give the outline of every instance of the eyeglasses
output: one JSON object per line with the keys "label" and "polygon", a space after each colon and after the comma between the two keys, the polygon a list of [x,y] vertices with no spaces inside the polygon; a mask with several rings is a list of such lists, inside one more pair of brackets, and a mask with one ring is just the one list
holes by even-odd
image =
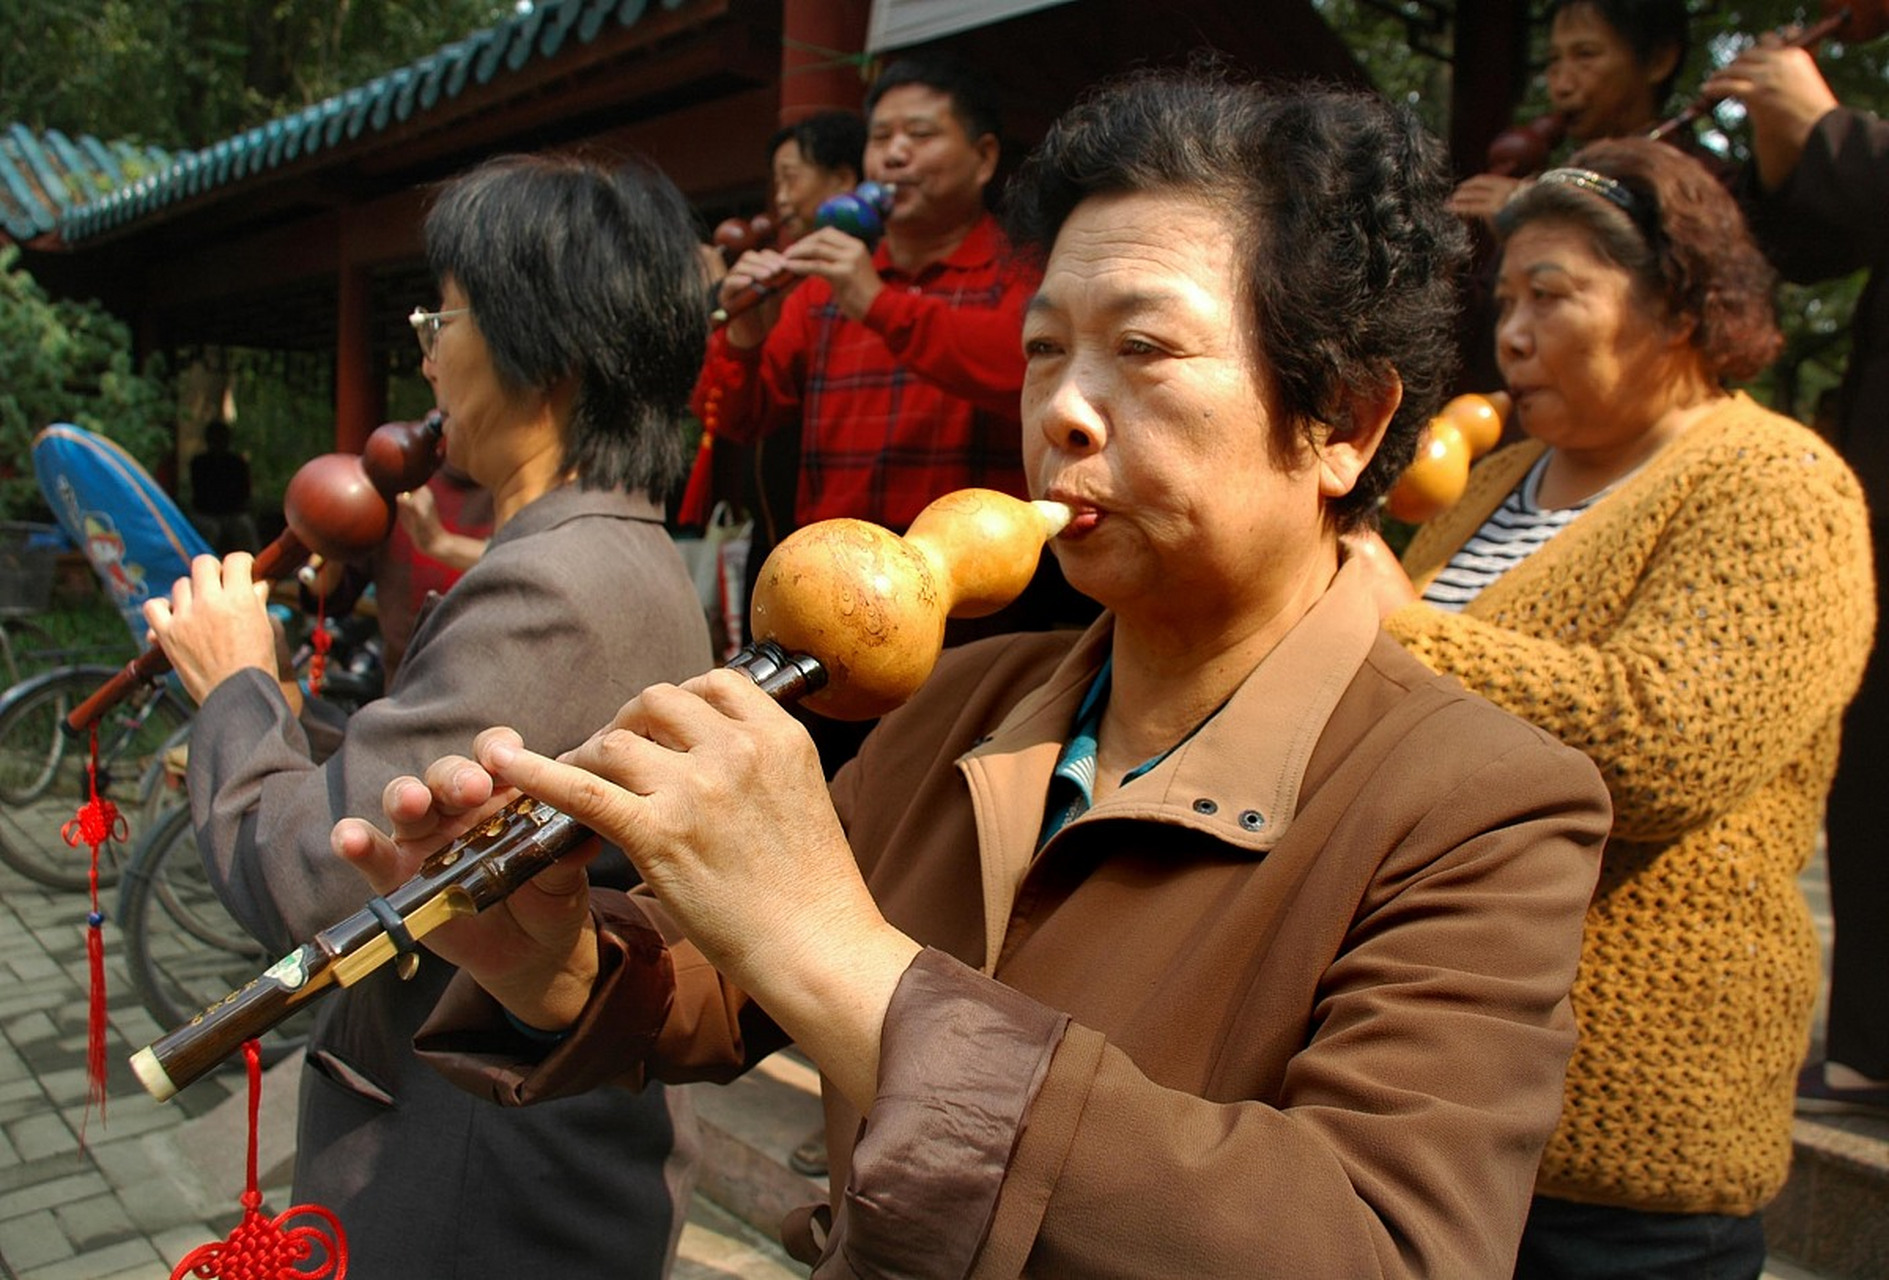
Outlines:
{"label": "eyeglasses", "polygon": [[429,359],[433,357],[440,331],[446,319],[468,313],[471,308],[461,308],[429,312],[417,306],[408,318],[415,333],[424,357]]}

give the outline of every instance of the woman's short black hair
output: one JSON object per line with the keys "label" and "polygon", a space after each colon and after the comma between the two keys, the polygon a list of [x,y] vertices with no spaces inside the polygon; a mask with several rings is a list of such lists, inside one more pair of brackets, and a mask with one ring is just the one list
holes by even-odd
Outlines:
{"label": "woman's short black hair", "polygon": [[[1495,230],[1504,243],[1520,226],[1548,219],[1583,228],[1597,252],[1631,273],[1646,297],[1670,316],[1693,320],[1692,340],[1712,376],[1734,380],[1752,377],[1775,358],[1784,344],[1774,310],[1775,273],[1754,241],[1735,199],[1698,160],[1668,145],[1643,138],[1617,138],[1590,143],[1572,156],[1566,169],[1553,170],[1520,190],[1497,213]],[[1587,172],[1601,176],[1602,184],[1585,181]]]}
{"label": "woman's short black hair", "polygon": [[866,136],[865,122],[857,113],[841,110],[830,110],[814,114],[776,131],[770,139],[766,153],[770,161],[783,144],[790,140],[795,142],[804,161],[830,172],[847,169],[857,176],[863,174],[863,154]]}
{"label": "woman's short black hair", "polygon": [[1348,431],[1352,390],[1371,391],[1401,380],[1403,398],[1372,461],[1351,492],[1328,507],[1341,532],[1372,523],[1379,501],[1412,459],[1419,434],[1436,411],[1455,365],[1456,280],[1466,261],[1467,233],[1443,205],[1451,187],[1443,150],[1408,111],[1364,93],[1314,88],[1273,89],[1233,80],[1218,67],[1137,73],[1094,90],[1059,120],[1010,184],[1007,215],[1013,238],[1046,253],[1069,214],[1089,197],[1122,193],[1169,193],[1201,198],[1225,213],[1244,252],[1230,267],[1231,284],[1253,309],[1260,367],[1269,371],[1277,422],[1272,446],[1280,459],[1294,458],[1323,425]]}
{"label": "woman's short black hair", "polygon": [[688,207],[670,180],[643,163],[606,164],[573,156],[509,156],[492,159],[445,185],[424,222],[427,263],[438,285],[450,277],[462,289],[492,356],[502,386],[547,389],[568,377],[576,379],[575,403],[564,441],[564,464],[585,488],[640,490],[661,501],[680,479],[688,462],[680,422],[701,361],[708,327],[696,237]]}
{"label": "woman's short black hair", "polygon": [[1649,66],[1664,50],[1673,49],[1676,54],[1672,71],[1655,87],[1655,104],[1665,104],[1688,57],[1690,46],[1690,20],[1685,0],[1557,0],[1549,9],[1548,22],[1563,11],[1582,9],[1592,10],[1628,44],[1640,66]]}

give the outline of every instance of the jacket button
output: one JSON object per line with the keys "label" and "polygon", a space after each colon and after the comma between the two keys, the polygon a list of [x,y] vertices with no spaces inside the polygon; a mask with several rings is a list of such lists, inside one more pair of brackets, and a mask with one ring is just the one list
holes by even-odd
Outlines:
{"label": "jacket button", "polygon": [[1258,811],[1249,809],[1242,812],[1239,816],[1239,823],[1245,829],[1251,831],[1257,831],[1265,827],[1265,817]]}
{"label": "jacket button", "polygon": [[1216,802],[1208,798],[1199,798],[1194,801],[1192,807],[1195,812],[1204,815],[1210,815],[1216,812],[1218,807]]}

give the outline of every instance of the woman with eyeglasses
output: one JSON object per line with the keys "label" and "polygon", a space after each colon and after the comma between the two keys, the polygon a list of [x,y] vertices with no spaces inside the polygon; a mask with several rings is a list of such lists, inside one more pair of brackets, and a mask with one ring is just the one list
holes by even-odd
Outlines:
{"label": "woman with eyeglasses", "polygon": [[[189,789],[202,848],[217,892],[257,938],[279,955],[361,906],[360,878],[330,852],[329,831],[338,818],[379,814],[383,784],[449,751],[466,752],[476,731],[501,720],[558,749],[577,744],[645,685],[695,676],[713,663],[695,591],[662,525],[662,500],[685,466],[680,422],[706,337],[699,269],[688,210],[669,181],[640,167],[611,170],[571,159],[513,158],[490,162],[444,187],[425,221],[426,257],[439,290],[438,307],[411,316],[445,425],[446,460],[491,493],[495,529],[483,557],[420,617],[390,692],[343,724],[278,676],[275,645],[245,556],[200,559],[150,624],[200,707],[189,759]],[[293,1195],[339,1214],[355,1277],[524,1276],[553,1265],[561,1277],[657,1276],[672,1258],[695,1139],[681,1095],[660,1088],[595,1095],[525,1110],[497,1108],[461,1091],[415,1061],[409,1043],[452,971],[429,955],[411,982],[382,971],[325,1002],[304,1070]]]}
{"label": "woman with eyeglasses", "polygon": [[1615,810],[1572,998],[1579,1030],[1559,1125],[1545,1152],[1516,1274],[1526,1277],[1758,1277],[1766,1255],[1760,1210],[1783,1185],[1791,1156],[1792,1097],[1820,978],[1817,937],[1796,880],[1810,858],[1837,759],[1839,717],[1859,684],[1875,614],[1868,524],[1858,482],[1829,444],[1726,385],[1756,372],[1779,350],[1767,269],[1730,195],[1697,163],[1659,142],[1623,139],[1592,144],[1502,208],[1496,354],[1527,440],[1482,461],[1459,505],[1422,528],[1398,566],[1379,542],[1371,547],[1387,629],[1420,659],[1590,755],[1607,782]]}

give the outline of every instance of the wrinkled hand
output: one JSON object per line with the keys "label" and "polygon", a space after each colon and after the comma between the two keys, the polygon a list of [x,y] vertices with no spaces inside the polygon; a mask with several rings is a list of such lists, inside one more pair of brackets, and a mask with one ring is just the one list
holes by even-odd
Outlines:
{"label": "wrinkled hand", "polygon": [[[592,840],[477,916],[445,923],[423,937],[427,948],[462,969],[524,1022],[550,1030],[568,1026],[580,1014],[596,974],[596,943],[588,905],[588,881],[584,866],[599,848]],[[432,763],[423,779],[407,776],[394,779],[384,789],[382,803],[391,836],[360,819],[342,819],[331,832],[331,848],[366,878],[376,893],[388,894],[413,877],[430,854],[471,829],[517,793],[495,788],[489,773],[467,757],[446,756]],[[477,739],[474,750],[489,739],[518,742],[511,730],[492,729]]]}
{"label": "wrinkled hand", "polygon": [[1524,183],[1521,179],[1493,174],[1478,174],[1467,179],[1457,187],[1446,202],[1446,207],[1453,213],[1466,219],[1478,219],[1492,223],[1496,213]]}
{"label": "wrinkled hand", "polygon": [[863,881],[831,804],[817,754],[803,727],[741,673],[716,669],[679,686],[652,686],[626,705],[610,725],[558,762],[523,749],[513,734],[482,735],[478,757],[494,779],[556,806],[620,846],[696,947],[724,976],[755,997],[854,1102],[869,1105],[877,1075],[879,1030],[893,989],[919,947],[884,920]]}
{"label": "wrinkled hand", "polygon": [[160,645],[192,698],[200,704],[216,686],[238,671],[255,667],[279,679],[276,636],[265,606],[270,584],[253,580],[253,556],[239,551],[220,562],[209,554],[193,558],[190,576],[176,580],[169,600],[154,598],[146,601],[143,612],[154,641]]}
{"label": "wrinkled hand", "polygon": [[1342,540],[1347,560],[1361,565],[1366,571],[1368,583],[1382,620],[1419,598],[1411,581],[1395,554],[1379,533],[1373,530],[1346,534]]}
{"label": "wrinkled hand", "polygon": [[862,320],[884,285],[873,264],[873,251],[861,239],[833,227],[823,227],[795,242],[785,254],[787,266],[802,276],[814,276],[827,280],[832,287],[836,305],[849,319]]}
{"label": "wrinkled hand", "polygon": [[1703,91],[1708,97],[1734,97],[1745,104],[1753,132],[1753,152],[1763,185],[1773,189],[1789,177],[1818,120],[1839,104],[1807,49],[1787,47],[1779,35],[1770,32],[1704,83]]}

